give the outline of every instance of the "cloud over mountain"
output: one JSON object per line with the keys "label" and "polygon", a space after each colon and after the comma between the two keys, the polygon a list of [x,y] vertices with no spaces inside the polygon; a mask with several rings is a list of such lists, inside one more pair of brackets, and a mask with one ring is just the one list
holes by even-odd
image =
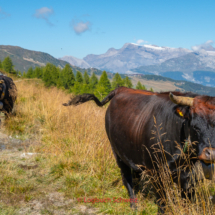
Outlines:
{"label": "cloud over mountain", "polygon": [[141,39],[140,39],[135,42],[139,45],[140,45],[144,43],[148,43],[149,42]]}
{"label": "cloud over mountain", "polygon": [[204,43],[199,45],[193,46],[191,47],[194,52],[197,52],[201,50],[208,50],[214,42],[213,40],[209,40]]}

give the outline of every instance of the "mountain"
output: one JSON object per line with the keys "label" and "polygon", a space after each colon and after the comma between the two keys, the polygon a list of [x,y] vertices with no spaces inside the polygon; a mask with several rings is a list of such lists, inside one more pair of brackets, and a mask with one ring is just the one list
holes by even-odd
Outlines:
{"label": "mountain", "polygon": [[188,54],[180,57],[174,58],[167,60],[164,62],[159,64],[147,66],[142,66],[131,70],[135,73],[149,73],[160,74],[169,71],[179,71],[185,73],[191,73],[194,71],[200,70],[207,71],[215,71],[215,57],[212,62],[209,59],[206,61],[205,57],[200,57],[200,55],[196,53],[190,53]]}
{"label": "mountain", "polygon": [[[68,62],[58,59],[57,59],[50,55],[46,53],[35,51],[28,50],[17,46],[1,45],[0,46],[0,60],[3,61],[5,57],[9,56],[11,58],[14,65],[15,70],[16,70],[22,71],[20,72],[27,71],[30,67],[34,68],[37,66],[44,66],[48,63],[51,63],[58,67],[63,68],[67,63]],[[93,72],[99,76],[102,74],[102,71],[98,69],[94,68],[83,69],[79,67],[70,65],[72,68],[74,73],[78,72],[76,71],[80,71],[83,73],[87,70],[88,74],[92,74]],[[112,73],[108,73],[108,77],[112,78],[113,74]]]}
{"label": "mountain", "polygon": [[59,58],[59,59],[67,62],[71,64],[72,65],[82,68],[90,68],[91,66],[86,62],[82,59],[79,59],[72,56],[65,56],[61,58]]}
{"label": "mountain", "polygon": [[205,85],[211,86],[215,86],[215,51],[209,51],[201,50],[197,52],[193,52],[183,56],[167,60],[164,62],[159,64],[147,66],[143,66],[133,69],[132,70],[133,73],[152,74],[163,75],[161,76],[172,78],[176,80],[187,80]]}
{"label": "mountain", "polygon": [[9,56],[12,60],[14,65],[15,65],[15,70],[17,70],[22,71],[20,72],[27,71],[30,67],[43,66],[44,66],[49,62],[53,64],[62,68],[66,65],[66,62],[61,60],[59,60],[46,53],[35,51],[33,51],[21,48],[22,47],[14,46],[0,45],[0,60],[3,61],[5,57]]}
{"label": "mountain", "polygon": [[[155,70],[156,71],[162,74],[163,77],[156,75],[142,75],[144,74],[132,75],[133,74],[128,75],[131,79],[134,85],[140,80],[142,79],[144,84],[148,87],[152,87],[158,91],[163,90],[183,90],[196,92],[202,94],[206,94],[215,96],[214,88],[205,86],[198,84],[185,81],[186,80],[193,79],[190,81],[197,81],[205,85],[209,85],[214,86],[215,80],[215,70],[211,67],[214,67],[213,60],[214,55],[213,54],[214,51],[207,51],[206,55],[201,49],[201,53],[191,53],[175,58],[170,59],[164,62],[157,65],[141,67],[138,71],[134,69],[134,73],[143,73],[156,74]],[[0,60],[2,61],[6,56],[10,56],[16,69],[23,71],[27,71],[29,67],[44,66],[49,62],[61,68],[65,66],[67,62],[57,59],[50,55],[42,52],[32,51],[15,46],[6,46],[0,45]],[[98,77],[102,74],[101,70],[94,68],[89,68],[85,69],[75,66],[71,66],[75,74],[78,70],[83,73],[86,71],[90,75],[94,72]],[[112,79],[114,74],[110,72],[107,72],[109,78]],[[199,71],[189,71],[188,67],[195,69],[199,69]],[[161,47],[154,46],[154,50],[155,49],[159,50]],[[167,72],[165,71],[171,68],[172,71]],[[177,81],[172,79],[185,80],[183,81]],[[76,63],[77,62],[84,62],[77,59]],[[126,76],[123,74],[120,75],[124,78]],[[210,63],[210,57],[212,58]]]}
{"label": "mountain", "polygon": [[117,72],[121,73],[125,73],[130,70],[140,66],[154,65],[155,64],[161,63],[171,58],[179,57],[187,54],[191,52],[191,50],[180,48],[159,47],[154,45],[138,45],[131,43],[127,43],[120,49],[116,49],[112,48],[108,50],[105,54],[97,55],[91,54],[82,59],[92,67],[99,68],[97,69],[105,70],[116,73]]}

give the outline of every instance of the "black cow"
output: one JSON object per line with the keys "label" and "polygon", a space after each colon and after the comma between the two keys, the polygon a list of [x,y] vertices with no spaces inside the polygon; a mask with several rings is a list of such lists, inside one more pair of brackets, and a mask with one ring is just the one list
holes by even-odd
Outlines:
{"label": "black cow", "polygon": [[[201,160],[205,162],[211,162],[215,160],[215,98],[207,96],[201,96],[196,94],[190,93],[171,92],[157,93],[141,90],[130,89],[123,87],[119,87],[113,91],[101,102],[92,94],[85,94],[77,96],[63,106],[74,105],[78,105],[93,99],[98,106],[102,106],[111,100],[110,104],[107,110],[105,118],[105,123],[106,131],[112,147],[113,153],[120,168],[123,182],[128,191],[130,198],[136,197],[133,190],[132,176],[131,169],[138,174],[140,171],[145,169],[150,171],[156,168],[159,173],[159,165],[156,165],[157,157],[163,157],[162,152],[158,150],[160,147],[156,138],[152,138],[152,130],[155,130],[155,119],[157,125],[162,125],[162,133],[166,133],[160,136],[162,147],[165,152],[166,159],[173,176],[174,182],[180,185],[183,191],[182,197],[186,197],[184,192],[188,189],[188,185],[190,178],[190,169],[182,169],[179,175],[177,167],[185,163],[182,153],[186,146],[185,141],[188,137],[191,141],[197,144],[192,145],[194,152],[192,152],[190,162],[194,164],[197,160]],[[163,209],[164,203],[160,203],[160,196],[157,192],[157,201],[160,207],[160,212],[164,212]],[[139,164],[142,168],[138,168]]]}
{"label": "black cow", "polygon": [[2,75],[0,75],[0,111],[4,112],[7,115],[12,112],[12,110],[14,106],[15,101],[17,97],[17,89],[12,79],[6,76]]}

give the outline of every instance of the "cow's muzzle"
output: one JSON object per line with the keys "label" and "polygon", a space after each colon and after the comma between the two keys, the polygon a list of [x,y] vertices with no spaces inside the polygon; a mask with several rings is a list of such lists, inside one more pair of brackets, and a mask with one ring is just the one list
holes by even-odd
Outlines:
{"label": "cow's muzzle", "polygon": [[205,148],[204,148],[200,156],[198,156],[198,159],[204,161],[206,163],[214,163],[215,161],[215,148],[211,148],[207,147]]}

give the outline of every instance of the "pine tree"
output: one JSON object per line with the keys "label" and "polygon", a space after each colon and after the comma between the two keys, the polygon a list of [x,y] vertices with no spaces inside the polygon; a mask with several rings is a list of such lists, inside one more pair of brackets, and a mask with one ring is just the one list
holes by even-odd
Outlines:
{"label": "pine tree", "polygon": [[84,84],[89,84],[90,80],[90,78],[86,70],[84,73]]}
{"label": "pine tree", "polygon": [[83,79],[82,74],[80,71],[77,71],[76,76],[76,82],[81,83],[83,83]]}
{"label": "pine tree", "polygon": [[50,69],[46,66],[44,69],[43,81],[45,82],[45,86],[49,87],[50,85],[51,87],[51,73]]}
{"label": "pine tree", "polygon": [[0,59],[0,69],[2,69],[2,63]]}
{"label": "pine tree", "polygon": [[123,86],[124,84],[124,82],[119,74],[120,73],[116,73],[113,78],[112,85],[112,89],[114,89],[118,87],[119,86]]}
{"label": "pine tree", "polygon": [[151,92],[154,92],[152,86],[150,89]]}
{"label": "pine tree", "polygon": [[26,77],[27,78],[33,78],[33,69],[34,68],[30,67],[27,72]]}
{"label": "pine tree", "polygon": [[146,90],[148,89],[144,86],[146,85],[142,85],[142,90]]}
{"label": "pine tree", "polygon": [[139,80],[136,86],[136,89],[145,90],[146,90],[146,87],[140,83],[140,82]]}
{"label": "pine tree", "polygon": [[22,77],[22,74],[20,70],[18,73],[18,77]]}
{"label": "pine tree", "polygon": [[59,72],[56,67],[56,66],[50,63],[46,63],[48,64],[44,67],[43,78],[44,83],[45,81],[45,86],[49,86],[48,87],[53,85],[56,86],[59,78]]}
{"label": "pine tree", "polygon": [[72,90],[70,91],[77,95],[78,94],[80,94],[82,84],[76,81],[73,87],[69,89]]}
{"label": "pine tree", "polygon": [[7,57],[3,60],[2,65],[4,70],[9,73],[13,73],[13,64],[11,59],[9,56]]}
{"label": "pine tree", "polygon": [[24,70],[22,77],[23,75],[23,78],[26,78],[26,72]]}
{"label": "pine tree", "polygon": [[57,85],[59,78],[59,71],[57,67],[55,65],[51,64],[51,71],[52,85],[57,86]]}
{"label": "pine tree", "polygon": [[98,79],[94,72],[93,73],[90,79],[90,87],[91,89],[95,89],[97,84],[98,84]]}
{"label": "pine tree", "polygon": [[100,86],[104,86],[105,90],[109,93],[111,89],[111,84],[108,78],[106,71],[103,71],[103,72],[100,78],[99,83]]}
{"label": "pine tree", "polygon": [[136,86],[136,89],[142,89],[142,85],[139,80]]}
{"label": "pine tree", "polygon": [[60,78],[62,81],[62,83],[65,89],[69,89],[70,87],[74,86],[75,81],[75,77],[73,72],[72,69],[69,64],[66,64],[62,71],[61,72]]}
{"label": "pine tree", "polygon": [[36,67],[34,70],[34,74],[36,78],[41,79],[42,79],[43,75],[43,69],[40,67]]}
{"label": "pine tree", "polygon": [[111,84],[108,78],[106,71],[103,71],[102,75],[101,76],[98,84],[96,88],[96,94],[95,92],[96,96],[97,96],[102,99],[103,98],[108,95],[111,90]]}
{"label": "pine tree", "polygon": [[124,86],[130,88],[134,87],[133,86],[132,82],[131,81],[128,77],[127,75],[124,79]]}

